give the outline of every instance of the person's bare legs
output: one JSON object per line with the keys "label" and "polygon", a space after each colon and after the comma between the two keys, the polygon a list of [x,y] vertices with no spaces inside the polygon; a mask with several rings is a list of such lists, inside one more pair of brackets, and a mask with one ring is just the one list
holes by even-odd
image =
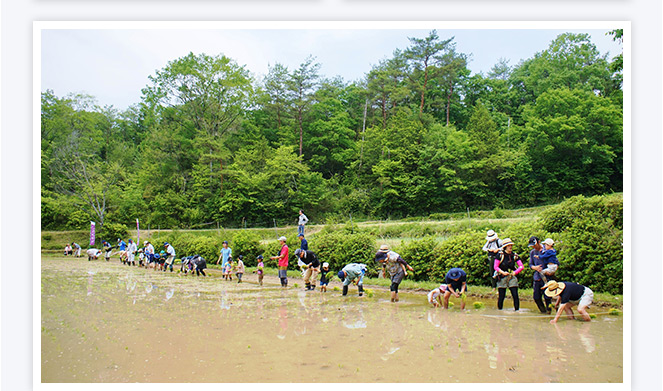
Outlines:
{"label": "person's bare legs", "polygon": [[578,311],[582,316],[584,321],[589,322],[591,321],[591,317],[589,315],[586,310],[587,306],[578,306]]}
{"label": "person's bare legs", "polygon": [[451,297],[451,293],[450,291],[446,291],[444,294],[444,309],[448,309],[449,299],[450,295]]}

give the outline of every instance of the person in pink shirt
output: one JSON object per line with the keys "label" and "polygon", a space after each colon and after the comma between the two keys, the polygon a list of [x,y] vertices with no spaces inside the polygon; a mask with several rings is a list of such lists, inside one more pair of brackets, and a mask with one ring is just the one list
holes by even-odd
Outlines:
{"label": "person in pink shirt", "polygon": [[289,252],[288,246],[286,244],[286,237],[282,236],[278,239],[281,245],[281,249],[278,256],[273,256],[269,259],[277,259],[278,271],[278,275],[281,281],[281,286],[285,288],[287,287],[288,280],[287,277],[287,272]]}
{"label": "person in pink shirt", "polygon": [[494,262],[494,269],[498,275],[497,285],[498,291],[498,309],[502,310],[504,301],[506,296],[506,289],[508,288],[512,295],[515,311],[519,311],[518,280],[516,276],[525,268],[517,253],[513,252],[513,243],[510,238],[506,238],[503,242],[498,258]]}

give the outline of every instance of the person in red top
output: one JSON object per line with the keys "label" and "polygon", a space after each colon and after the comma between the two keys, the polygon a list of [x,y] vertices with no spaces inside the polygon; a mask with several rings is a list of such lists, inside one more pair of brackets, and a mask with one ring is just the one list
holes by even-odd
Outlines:
{"label": "person in red top", "polygon": [[287,277],[287,271],[289,252],[288,246],[286,244],[286,237],[282,236],[278,239],[282,246],[278,256],[273,256],[269,259],[277,259],[278,269],[278,275],[281,281],[281,286],[285,288],[288,282]]}

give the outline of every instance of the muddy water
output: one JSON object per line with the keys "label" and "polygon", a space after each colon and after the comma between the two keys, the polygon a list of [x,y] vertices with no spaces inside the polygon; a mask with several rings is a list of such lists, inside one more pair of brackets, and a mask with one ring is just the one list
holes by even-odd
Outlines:
{"label": "muddy water", "polygon": [[555,326],[536,314],[527,302],[519,313],[497,310],[485,299],[486,308],[475,310],[469,297],[467,311],[433,309],[426,305],[424,295],[401,294],[401,303],[390,304],[387,292],[376,291],[373,297],[358,298],[353,286],[347,298],[332,290],[325,294],[293,288],[282,290],[274,278],[261,288],[254,284],[255,276],[249,273],[242,285],[213,278],[183,276],[98,261],[69,260],[42,260],[42,317],[41,322],[42,382],[447,382],[623,382],[622,317],[599,314],[591,323],[562,320]]}

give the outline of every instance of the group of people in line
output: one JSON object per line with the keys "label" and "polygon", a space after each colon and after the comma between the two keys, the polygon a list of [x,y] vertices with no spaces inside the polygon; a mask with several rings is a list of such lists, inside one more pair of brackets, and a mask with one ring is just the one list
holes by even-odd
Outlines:
{"label": "group of people in line", "polygon": [[[531,248],[528,267],[533,270],[533,298],[541,314],[551,314],[553,301],[557,311],[550,323],[556,323],[564,312],[573,320],[572,306],[576,305],[584,321],[590,321],[590,317],[586,310],[593,301],[593,293],[589,287],[568,281],[558,282],[554,280],[559,265],[553,239],[548,238],[541,242],[538,237],[532,235],[527,246]],[[519,283],[517,275],[523,271],[525,267],[518,254],[513,251],[513,242],[510,238],[500,239],[494,230],[488,230],[485,243],[482,250],[486,252],[489,266],[488,275],[492,289],[498,293],[497,308],[502,311],[508,288],[511,294],[515,312],[520,310],[520,302],[518,292]],[[169,268],[172,273],[176,254],[172,245],[167,242],[163,243],[164,249],[158,255],[149,241],[144,241],[144,247],[137,249],[137,244],[129,239],[128,244],[118,238],[115,247],[103,240],[104,257],[108,262],[114,249],[118,249],[121,261],[128,265],[136,265],[134,256],[138,255],[138,266],[165,271]],[[316,290],[316,282],[319,274],[320,291],[325,292],[333,275],[327,262],[321,264],[316,254],[308,249],[308,242],[304,235],[304,227],[309,219],[299,210],[298,235],[300,246],[294,253],[303,277],[306,290]],[[465,300],[468,289],[466,271],[455,266],[446,273],[443,284],[428,293],[427,298],[429,303],[436,307],[448,308],[451,295],[461,300],[460,308],[465,310]],[[399,254],[391,250],[388,245],[381,245],[374,258],[382,266],[381,275],[390,278],[390,302],[399,302],[398,288],[409,271],[415,271]],[[233,261],[232,251],[227,241],[223,241],[217,264],[221,264],[222,278],[231,281],[234,273],[238,283],[242,283],[245,267],[242,254],[237,257],[237,262]],[[352,283],[357,284],[359,297],[364,295],[363,280],[369,267],[362,263],[351,263],[346,265],[336,274],[342,283],[342,295],[346,296]],[[289,285],[287,273],[289,252],[285,235],[278,238],[281,247],[278,254],[269,258],[276,262],[281,286],[285,288]],[[181,272],[205,276],[206,260],[199,255],[182,257]],[[264,270],[263,254],[256,258],[258,285],[263,286]],[[65,246],[65,255],[80,256],[81,247],[76,243]],[[102,251],[97,249],[88,249],[88,260],[97,259]]]}

